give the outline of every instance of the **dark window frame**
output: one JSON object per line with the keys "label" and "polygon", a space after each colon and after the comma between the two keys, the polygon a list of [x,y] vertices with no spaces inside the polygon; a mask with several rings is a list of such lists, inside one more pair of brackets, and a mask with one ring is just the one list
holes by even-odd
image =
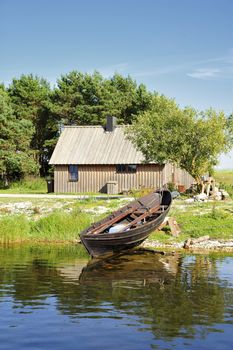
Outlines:
{"label": "dark window frame", "polygon": [[69,165],[68,168],[69,178],[69,182],[77,182],[79,180],[79,176],[78,165]]}
{"label": "dark window frame", "polygon": [[135,174],[137,171],[137,165],[135,164],[117,164],[116,167],[116,173],[121,173],[125,174],[126,173],[131,174]]}

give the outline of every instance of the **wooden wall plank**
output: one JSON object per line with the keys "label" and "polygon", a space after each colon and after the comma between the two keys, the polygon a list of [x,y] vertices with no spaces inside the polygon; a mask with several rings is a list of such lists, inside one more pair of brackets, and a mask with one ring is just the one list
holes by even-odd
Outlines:
{"label": "wooden wall plank", "polygon": [[165,166],[161,166],[154,164],[141,164],[137,166],[137,171],[135,174],[127,173],[124,174],[116,173],[116,165],[79,165],[79,181],[75,182],[69,182],[68,166],[64,165],[57,165],[54,172],[55,192],[59,193],[71,192],[75,193],[92,192],[97,192],[106,188],[106,183],[109,181],[117,181],[118,183],[119,193],[123,190],[146,188],[159,188],[172,180],[172,171],[175,171],[175,179],[177,184],[181,184],[189,187],[192,182],[193,184],[193,179],[186,171],[179,169],[167,164]]}

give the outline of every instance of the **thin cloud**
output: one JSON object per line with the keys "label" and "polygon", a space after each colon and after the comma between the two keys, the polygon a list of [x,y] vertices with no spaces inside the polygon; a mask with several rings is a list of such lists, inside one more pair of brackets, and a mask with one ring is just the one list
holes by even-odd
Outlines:
{"label": "thin cloud", "polygon": [[221,70],[216,68],[199,68],[201,69],[197,69],[191,73],[187,73],[187,76],[198,79],[211,79],[216,78],[220,76],[221,76]]}
{"label": "thin cloud", "polygon": [[165,66],[161,66],[155,69],[151,69],[137,72],[132,75],[135,77],[139,77],[156,76],[182,72],[186,75],[193,78],[200,79],[205,79],[228,78],[232,78],[233,74],[233,48],[224,56],[214,57],[206,59],[192,61],[184,60],[184,62]]}

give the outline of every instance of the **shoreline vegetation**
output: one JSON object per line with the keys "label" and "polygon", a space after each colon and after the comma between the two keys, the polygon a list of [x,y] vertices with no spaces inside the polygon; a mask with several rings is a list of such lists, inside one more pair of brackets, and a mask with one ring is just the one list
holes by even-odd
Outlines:
{"label": "shoreline vegetation", "polygon": [[[105,198],[91,197],[80,200],[73,198],[60,199],[55,198],[0,198],[0,245],[19,243],[48,243],[52,244],[60,243],[64,244],[71,243],[77,243],[80,230],[81,231],[93,222],[102,218],[127,203],[130,199],[121,197],[113,199]],[[189,250],[197,249],[206,250],[233,250],[233,170],[216,172],[215,177],[222,187],[228,191],[231,197],[227,200],[221,201],[213,201],[188,203],[184,200],[188,197],[182,196],[174,201],[169,215],[175,218],[181,229],[181,232],[178,237],[171,236],[169,228],[165,226],[162,231],[156,231],[150,235],[144,246],[156,249],[160,248],[178,250],[183,249],[184,242],[189,239],[197,239],[208,234],[209,238],[204,242],[193,244]],[[8,191],[0,191],[0,193],[41,193],[41,183],[45,191],[44,185],[45,181],[43,180],[32,182],[26,182],[15,185]]]}

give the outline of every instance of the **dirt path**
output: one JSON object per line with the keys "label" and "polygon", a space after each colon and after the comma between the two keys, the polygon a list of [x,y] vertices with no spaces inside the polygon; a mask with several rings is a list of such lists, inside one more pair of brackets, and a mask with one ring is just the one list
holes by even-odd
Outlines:
{"label": "dirt path", "polygon": [[1,198],[38,198],[42,199],[46,198],[51,199],[85,199],[89,198],[106,199],[106,200],[109,199],[126,198],[125,197],[110,195],[111,196],[97,195],[75,195],[49,194],[8,194],[10,193],[2,194],[1,192],[0,197]]}

